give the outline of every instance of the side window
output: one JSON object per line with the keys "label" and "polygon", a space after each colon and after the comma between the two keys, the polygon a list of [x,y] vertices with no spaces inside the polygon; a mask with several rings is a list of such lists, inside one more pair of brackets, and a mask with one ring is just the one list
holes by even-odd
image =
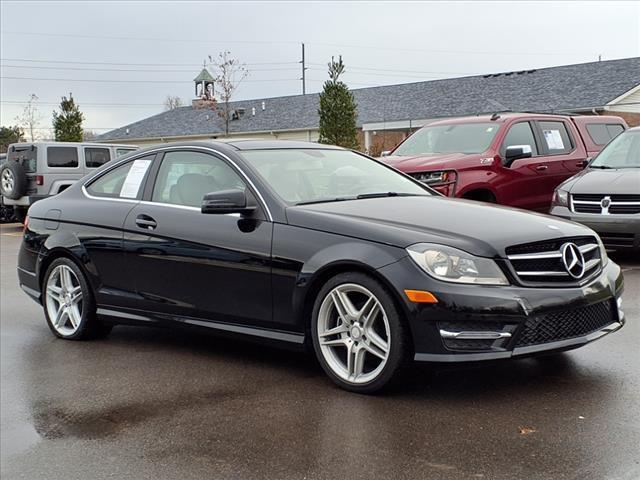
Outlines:
{"label": "side window", "polygon": [[542,139],[546,152],[550,155],[554,155],[568,153],[573,150],[574,145],[564,122],[556,121],[540,121],[538,123],[542,135]]}
{"label": "side window", "polygon": [[595,123],[591,124],[586,124],[586,128],[591,138],[596,145],[604,145],[624,131],[623,125],[617,124],[610,124]]}
{"label": "side window", "polygon": [[116,151],[116,158],[123,156],[134,151],[135,151],[135,149],[119,148],[117,148]]}
{"label": "side window", "polygon": [[102,197],[121,198],[138,198],[142,190],[142,186],[144,178],[152,162],[155,155],[149,156],[131,161],[121,165],[101,176],[86,187],[89,194]]}
{"label": "side window", "polygon": [[84,151],[85,157],[85,163],[87,168],[97,168],[110,161],[110,152],[108,148],[85,147]]}
{"label": "side window", "polygon": [[199,152],[183,151],[181,152],[169,152],[165,154],[158,172],[152,196],[152,201],[194,207],[200,207],[204,195],[212,192],[233,189],[245,190],[245,185],[237,173],[224,161],[211,155]]}
{"label": "side window", "polygon": [[47,165],[50,167],[60,167],[73,168],[78,167],[78,151],[77,147],[62,147],[55,146],[51,147],[47,147]]}
{"label": "side window", "polygon": [[501,151],[501,155],[504,156],[506,152],[506,148],[509,146],[524,145],[529,145],[531,148],[533,156],[538,156],[538,151],[533,132],[529,122],[520,122],[511,126],[504,140]]}

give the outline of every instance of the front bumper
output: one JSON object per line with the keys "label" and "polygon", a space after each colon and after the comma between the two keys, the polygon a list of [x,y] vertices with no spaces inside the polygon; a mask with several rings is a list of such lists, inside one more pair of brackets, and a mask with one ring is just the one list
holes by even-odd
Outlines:
{"label": "front bumper", "polygon": [[549,214],[580,223],[587,226],[597,232],[606,247],[613,250],[624,249],[628,249],[636,251],[640,250],[640,215],[636,214],[622,215],[607,214],[609,215],[575,213],[566,207],[560,206],[553,206]]}
{"label": "front bumper", "polygon": [[[412,334],[416,361],[441,362],[462,362],[499,359],[532,355],[577,348],[621,328],[625,321],[621,305],[623,280],[620,268],[611,260],[597,277],[582,287],[560,288],[531,288],[512,285],[507,287],[453,284],[432,279],[407,257],[383,268],[379,271],[390,281],[398,292],[406,290],[428,290],[439,300],[436,304],[413,304],[403,295],[401,299]],[[468,339],[478,333],[493,334],[494,338],[475,339]],[[456,340],[451,334],[460,332],[468,334],[464,340]]]}

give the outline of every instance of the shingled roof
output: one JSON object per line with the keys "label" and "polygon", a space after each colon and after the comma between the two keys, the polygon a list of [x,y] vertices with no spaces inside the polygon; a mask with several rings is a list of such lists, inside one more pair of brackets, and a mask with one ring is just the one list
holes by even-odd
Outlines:
{"label": "shingled roof", "polygon": [[[521,71],[464,77],[358,89],[352,90],[358,106],[358,126],[365,123],[459,116],[510,110],[515,111],[557,112],[604,106],[640,84],[640,57],[588,63]],[[318,93],[232,102],[231,110],[245,110],[238,120],[230,121],[230,133],[256,132],[318,128]],[[215,111],[188,106],[167,111],[106,133],[97,138],[101,141],[205,135],[221,135],[224,131],[224,122]]]}

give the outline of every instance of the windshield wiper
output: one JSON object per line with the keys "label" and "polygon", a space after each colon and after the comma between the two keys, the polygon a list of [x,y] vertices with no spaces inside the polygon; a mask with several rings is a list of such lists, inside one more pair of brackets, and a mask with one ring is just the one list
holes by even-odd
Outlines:
{"label": "windshield wiper", "polygon": [[418,194],[407,193],[387,192],[379,192],[377,193],[369,193],[357,195],[355,199],[381,198],[386,197],[413,196],[421,196]]}
{"label": "windshield wiper", "polygon": [[592,165],[587,168],[604,169],[611,169],[614,168],[606,165],[605,165]]}
{"label": "windshield wiper", "polygon": [[351,200],[353,200],[357,197],[337,197],[335,198],[328,198],[308,201],[298,202],[294,205],[307,205],[323,203],[337,202]]}

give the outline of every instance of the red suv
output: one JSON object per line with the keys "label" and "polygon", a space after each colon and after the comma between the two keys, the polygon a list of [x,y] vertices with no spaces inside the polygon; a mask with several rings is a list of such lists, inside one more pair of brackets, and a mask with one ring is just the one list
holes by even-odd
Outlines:
{"label": "red suv", "polygon": [[500,114],[451,119],[434,122],[417,131],[381,160],[435,188],[445,195],[496,203],[548,213],[554,188],[585,167],[587,158],[601,150],[608,141],[626,129],[627,125],[621,118],[613,116],[582,116],[578,117],[515,113]]}

